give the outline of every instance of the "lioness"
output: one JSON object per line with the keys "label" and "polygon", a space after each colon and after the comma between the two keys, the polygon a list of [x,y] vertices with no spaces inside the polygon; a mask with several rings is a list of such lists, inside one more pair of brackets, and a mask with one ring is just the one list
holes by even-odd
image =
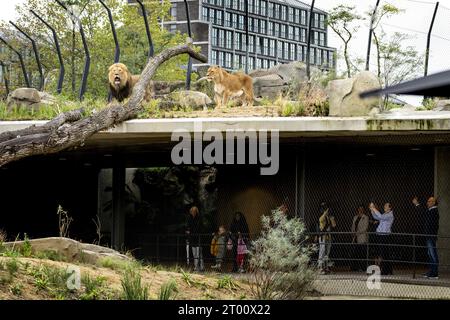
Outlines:
{"label": "lioness", "polygon": [[[115,63],[109,67],[109,75],[108,73],[110,91],[112,95],[117,101],[122,102],[127,98],[131,96],[134,86],[138,81],[141,75],[132,75],[127,66],[121,63]],[[152,82],[146,89],[144,98],[146,102],[149,102],[152,96]]]}
{"label": "lioness", "polygon": [[225,70],[218,66],[211,66],[208,70],[206,78],[209,82],[215,82],[214,90],[216,95],[214,99],[218,108],[227,105],[229,98],[242,97],[244,107],[246,106],[250,107],[253,106],[254,95],[253,90],[253,79],[248,75],[241,73],[230,74]]}

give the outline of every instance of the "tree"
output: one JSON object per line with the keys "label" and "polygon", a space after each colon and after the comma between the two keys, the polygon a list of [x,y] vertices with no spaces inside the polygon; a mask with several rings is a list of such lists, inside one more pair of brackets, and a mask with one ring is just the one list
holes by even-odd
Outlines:
{"label": "tree", "polygon": [[[19,17],[17,24],[27,32],[34,36],[37,40],[45,75],[50,79],[50,75],[57,74],[54,70],[58,68],[58,61],[53,41],[48,29],[29,13],[31,8],[51,24],[56,30],[60,42],[63,58],[68,70],[62,92],[70,98],[77,98],[77,88],[80,84],[84,63],[84,54],[78,28],[72,21],[70,15],[53,0],[27,0],[16,9]],[[86,96],[106,98],[108,89],[107,82],[107,69],[114,61],[114,44],[106,12],[99,1],[87,0],[64,0],[69,7],[80,19],[85,31],[91,55],[91,66]],[[128,5],[125,0],[105,0],[112,12],[121,48],[121,62],[125,63],[133,73],[140,74],[147,62],[148,44],[143,19],[137,7]],[[169,47],[179,45],[185,42],[185,36],[179,33],[171,33],[165,29],[161,29],[158,20],[170,20],[170,2],[166,0],[145,0],[145,5],[149,13],[149,22],[156,54]],[[187,55],[183,55],[164,64],[155,74],[155,79],[174,80],[184,79],[186,71],[181,69],[180,65],[187,64]],[[2,24],[0,28],[7,33],[17,48],[24,48],[31,53],[30,43],[12,32],[7,24]],[[32,55],[27,54],[27,67],[32,74],[37,74],[37,68]],[[56,90],[56,80],[53,76],[51,83],[46,86],[46,91],[52,92]],[[21,72],[16,62],[12,74],[20,75]]]}
{"label": "tree", "polygon": [[355,13],[355,6],[339,5],[332,9],[328,16],[327,23],[343,42],[344,44],[344,57],[346,65],[347,71],[347,77],[351,77],[352,71],[352,65],[350,61],[349,51],[349,44],[354,35],[358,30],[360,26],[359,22],[365,19],[363,17]]}
{"label": "tree", "polygon": [[[368,18],[372,20],[372,32],[374,39],[374,43],[377,49],[377,73],[379,78],[381,78],[381,66],[380,45],[378,32],[378,28],[383,18],[388,18],[399,13],[403,11],[393,5],[389,4],[384,4],[383,6],[373,13],[372,10],[367,12]],[[382,35],[384,33],[382,29],[381,31]]]}

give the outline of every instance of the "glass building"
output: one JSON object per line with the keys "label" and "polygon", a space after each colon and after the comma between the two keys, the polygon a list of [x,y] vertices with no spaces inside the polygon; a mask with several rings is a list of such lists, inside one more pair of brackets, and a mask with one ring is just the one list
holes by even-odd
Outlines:
{"label": "glass building", "polygon": [[[248,69],[269,68],[280,63],[287,63],[293,61],[306,61],[307,51],[307,42],[310,6],[300,1],[294,0],[248,0],[248,8],[249,16],[248,25],[249,35],[247,44],[246,29],[246,14],[245,1],[239,0],[188,0],[194,43],[202,48],[202,53],[208,56],[209,64],[219,65],[230,70],[245,70],[248,50]],[[310,62],[323,69],[335,69],[335,49],[328,47],[328,35],[326,23],[327,13],[319,9],[314,9],[312,24]],[[187,20],[184,0],[171,0],[172,5],[171,12],[173,20],[163,23],[169,30],[174,31],[187,32]]]}

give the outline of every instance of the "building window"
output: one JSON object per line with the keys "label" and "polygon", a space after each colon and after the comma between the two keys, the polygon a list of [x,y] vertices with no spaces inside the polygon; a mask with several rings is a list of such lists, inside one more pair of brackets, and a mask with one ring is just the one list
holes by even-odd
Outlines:
{"label": "building window", "polygon": [[274,36],[279,37],[280,33],[280,24],[276,23],[275,22],[274,28],[275,26],[274,32]]}
{"label": "building window", "polygon": [[232,54],[230,53],[226,53],[225,56],[225,67],[228,68],[232,68]]}
{"label": "building window", "polygon": [[280,37],[285,38],[286,38],[286,30],[287,26],[283,24],[281,26],[281,30]]}
{"label": "building window", "polygon": [[325,19],[326,21],[325,15],[320,15],[319,27],[322,29],[325,29]]}
{"label": "building window", "polygon": [[288,20],[287,19],[287,7],[282,5],[281,8],[281,19],[284,21]]}
{"label": "building window", "polygon": [[217,46],[218,44],[218,40],[217,42],[218,36],[218,30],[215,28],[213,28],[212,31],[212,44],[213,46]]}
{"label": "building window", "polygon": [[239,10],[241,11],[245,11],[245,1],[239,1]]}
{"label": "building window", "polygon": [[307,18],[306,17],[306,12],[305,10],[301,10],[301,20],[300,22],[302,25],[306,25]]}
{"label": "building window", "polygon": [[275,55],[276,45],[275,40],[271,39],[270,42],[269,51],[270,49],[269,55],[273,57],[275,57]]}
{"label": "building window", "polygon": [[221,29],[219,29],[218,40],[218,46],[223,48],[224,46],[225,35],[225,31]]}
{"label": "building window", "polygon": [[[254,13],[258,15],[260,14],[260,0],[255,0],[255,9]],[[245,2],[244,0],[243,2]]]}
{"label": "building window", "polygon": [[249,57],[249,61],[248,62],[249,66],[249,70],[253,70],[254,68],[254,59],[253,57]]}
{"label": "building window", "polygon": [[232,27],[232,14],[228,12],[225,12],[225,26],[228,27]]}
{"label": "building window", "polygon": [[238,9],[239,1],[240,0],[233,0],[232,5],[232,9],[236,10]]}
{"label": "building window", "polygon": [[253,31],[253,29],[254,19],[250,17],[248,20],[248,27],[249,31]]}
{"label": "building window", "polygon": [[304,56],[303,51],[304,47],[300,45],[298,45],[297,50],[297,60],[300,61],[304,61]]}
{"label": "building window", "polygon": [[212,50],[211,53],[211,62],[213,65],[217,65],[217,54],[218,52],[214,50]]}
{"label": "building window", "polygon": [[263,16],[266,16],[267,14],[267,1],[263,1],[265,0],[261,1],[261,10],[260,14]]}
{"label": "building window", "polygon": [[209,21],[209,9],[205,7],[203,7],[202,10],[202,16],[204,21]]}
{"label": "building window", "polygon": [[311,64],[315,64],[315,56],[316,56],[315,52],[315,48],[311,48],[310,53],[310,62]]}
{"label": "building window", "polygon": [[262,34],[266,34],[266,21],[264,20],[260,20],[260,33]]}
{"label": "building window", "polygon": [[238,27],[238,18],[237,14],[232,14],[232,25],[234,29],[237,29]]}
{"label": "building window", "polygon": [[271,2],[269,2],[268,5],[268,14],[269,18],[273,18],[274,16],[274,4]]}
{"label": "building window", "polygon": [[225,7],[227,8],[231,8],[231,2],[233,1],[229,0],[225,0]]}
{"label": "building window", "polygon": [[216,0],[216,5],[220,7],[223,7],[223,0]]}
{"label": "building window", "polygon": [[294,39],[294,27],[290,26],[288,28],[288,38],[292,40]]}
{"label": "building window", "polygon": [[279,20],[280,18],[280,5],[278,4],[274,4],[274,18]]}
{"label": "building window", "polygon": [[270,35],[274,35],[274,23],[270,21],[269,21],[267,25],[268,27],[268,34]]}
{"label": "building window", "polygon": [[173,3],[171,8],[170,10],[170,14],[174,19],[175,21],[177,17],[177,4],[175,3]]}
{"label": "building window", "polygon": [[263,38],[263,54],[267,56],[269,54],[268,49],[269,40],[267,38]]}
{"label": "building window", "polygon": [[326,46],[325,35],[325,33],[319,33],[319,38],[320,36],[319,43],[322,46]]}
{"label": "building window", "polygon": [[239,15],[239,27],[238,27],[239,29],[244,30],[245,28],[244,21],[244,17],[241,15]]}
{"label": "building window", "polygon": [[314,16],[313,21],[313,27],[318,28],[319,26],[319,15],[318,13],[314,13],[313,18]]}
{"label": "building window", "polygon": [[249,13],[254,13],[254,1],[256,0],[248,0],[248,7]]}
{"label": "building window", "polygon": [[233,49],[233,35],[231,31],[226,31],[226,48],[229,49]]}
{"label": "building window", "polygon": [[294,22],[294,8],[290,7],[289,8],[289,22]]}
{"label": "building window", "polygon": [[300,37],[300,42],[305,42],[307,41],[306,37],[307,33],[307,30],[303,28],[301,28]]}
{"label": "building window", "polygon": [[283,43],[284,45],[283,41],[277,41],[277,56],[281,58],[282,58],[283,54]]}
{"label": "building window", "polygon": [[249,38],[248,51],[253,53],[254,51],[255,37],[253,36],[249,36]]}
{"label": "building window", "polygon": [[219,10],[216,10],[216,24],[218,25],[222,25],[223,17],[223,11]]}
{"label": "building window", "polygon": [[296,58],[296,45],[294,44],[290,44],[290,60],[295,60]]}
{"label": "building window", "polygon": [[294,15],[295,15],[294,19],[296,24],[300,24],[300,9],[295,9]]}
{"label": "building window", "polygon": [[285,42],[284,44],[283,53],[283,58],[287,60],[289,59],[289,43]]}

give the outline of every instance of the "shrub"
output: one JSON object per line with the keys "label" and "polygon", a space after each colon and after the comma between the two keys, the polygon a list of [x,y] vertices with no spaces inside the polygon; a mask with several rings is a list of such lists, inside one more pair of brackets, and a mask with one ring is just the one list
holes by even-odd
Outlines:
{"label": "shrub", "polygon": [[235,290],[239,288],[239,287],[235,282],[231,276],[227,275],[219,279],[218,280],[218,289],[224,289]]}
{"label": "shrub", "polygon": [[21,296],[22,295],[23,285],[19,283],[15,283],[11,285],[9,289],[11,293],[17,296]]}
{"label": "shrub", "polygon": [[12,258],[6,262],[6,266],[10,276],[14,276],[15,274],[19,269],[19,265],[17,259],[14,257]]}
{"label": "shrub", "polygon": [[81,300],[98,300],[101,296],[103,292],[103,288],[102,287],[105,280],[105,278],[104,277],[100,277],[92,278],[88,273],[85,277],[84,275],[81,280],[83,285],[85,286],[84,295],[83,293],[80,297]]}
{"label": "shrub", "polygon": [[178,291],[176,280],[172,279],[162,285],[160,289],[159,298],[159,300],[168,300],[175,299],[175,297]]}
{"label": "shrub", "polygon": [[250,254],[250,262],[251,277],[250,285],[252,292],[256,299],[270,300],[275,299],[302,299],[310,288],[312,282],[315,278],[317,272],[309,266],[310,258],[314,248],[307,244],[304,232],[305,231],[304,224],[297,218],[288,219],[280,209],[272,210],[271,216],[262,216],[262,229],[261,236],[253,242],[252,248]]}
{"label": "shrub", "polygon": [[122,298],[125,300],[148,300],[148,288],[142,284],[142,280],[139,268],[137,268],[128,267],[124,272],[123,277],[121,281],[122,289]]}
{"label": "shrub", "polygon": [[26,233],[25,232],[24,238],[24,242],[20,249],[20,253],[25,257],[30,257],[32,254],[32,246],[30,241]]}

